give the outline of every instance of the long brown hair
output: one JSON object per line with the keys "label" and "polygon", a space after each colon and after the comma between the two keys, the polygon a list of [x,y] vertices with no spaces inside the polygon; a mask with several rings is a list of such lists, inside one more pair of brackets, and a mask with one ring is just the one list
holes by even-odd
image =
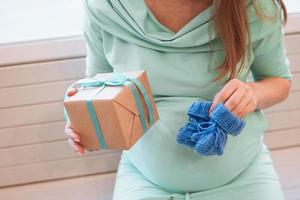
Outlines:
{"label": "long brown hair", "polygon": [[[220,73],[213,81],[219,80],[225,76],[229,71],[229,77],[226,81],[236,78],[237,74],[241,71],[244,64],[245,64],[246,52],[247,48],[251,49],[251,41],[249,30],[249,25],[247,19],[247,9],[246,0],[214,0],[213,5],[214,3],[214,27],[217,34],[220,38],[221,43],[224,49],[225,55],[224,61],[221,65],[216,68]],[[266,16],[256,3],[256,0],[252,0],[253,7],[256,13],[262,20],[266,20],[270,19],[270,16]],[[283,15],[283,25],[286,25],[287,19],[287,11],[285,6],[282,0],[277,0],[279,5],[282,9]],[[237,65],[240,61],[241,64],[237,72]],[[272,0],[275,7],[276,0]]]}

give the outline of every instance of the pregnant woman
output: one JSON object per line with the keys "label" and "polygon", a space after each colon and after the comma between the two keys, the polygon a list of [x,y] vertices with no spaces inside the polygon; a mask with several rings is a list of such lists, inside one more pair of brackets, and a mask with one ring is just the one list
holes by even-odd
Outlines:
{"label": "pregnant woman", "polygon": [[[263,142],[263,135],[269,125],[262,110],[287,99],[292,78],[283,42],[283,26],[286,21],[286,8],[281,0],[133,0],[85,0],[84,34],[87,48],[86,67],[86,76],[90,77],[98,73],[146,69],[160,118],[129,150],[122,151],[113,194],[113,200],[172,200],[280,200],[284,199],[278,177],[273,165],[269,150]],[[245,127],[238,136],[229,136],[222,155],[202,156],[176,141],[178,130],[188,122],[187,110],[194,101],[211,101],[210,113],[218,103],[224,103],[226,108],[245,121]],[[64,129],[72,146],[81,156],[84,152],[78,133],[74,132],[69,121]],[[69,95],[75,94],[71,89]],[[252,74],[252,80],[247,78]]]}

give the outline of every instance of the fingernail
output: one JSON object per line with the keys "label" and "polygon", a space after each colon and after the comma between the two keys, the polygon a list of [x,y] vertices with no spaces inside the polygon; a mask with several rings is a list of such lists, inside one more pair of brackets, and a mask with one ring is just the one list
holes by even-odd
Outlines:
{"label": "fingernail", "polygon": [[73,139],[77,142],[80,142],[80,139],[76,137]]}
{"label": "fingernail", "polygon": [[73,96],[76,92],[77,94],[77,89],[75,88],[73,89],[68,91],[67,94],[69,96]]}

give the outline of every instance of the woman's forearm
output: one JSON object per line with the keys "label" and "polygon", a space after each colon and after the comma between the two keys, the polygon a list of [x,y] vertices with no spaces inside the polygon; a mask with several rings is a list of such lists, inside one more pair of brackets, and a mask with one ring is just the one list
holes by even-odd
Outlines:
{"label": "woman's forearm", "polygon": [[253,90],[256,95],[257,99],[257,108],[262,109],[268,108],[269,107],[275,104],[279,103],[283,101],[288,97],[290,88],[291,86],[291,82],[290,80],[278,77],[271,77],[255,82],[248,82],[248,84]]}

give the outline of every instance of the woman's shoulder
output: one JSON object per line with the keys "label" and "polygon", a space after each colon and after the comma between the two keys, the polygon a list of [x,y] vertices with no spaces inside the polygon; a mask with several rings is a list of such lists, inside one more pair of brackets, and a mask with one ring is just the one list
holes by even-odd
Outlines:
{"label": "woman's shoulder", "polygon": [[254,42],[263,38],[277,30],[281,28],[283,23],[283,20],[282,9],[278,1],[276,0],[247,0],[251,2],[247,5],[247,10],[249,26],[252,42]]}
{"label": "woman's shoulder", "polygon": [[130,3],[126,1],[114,0],[84,0],[84,15],[87,19],[91,21],[100,28],[108,31],[113,32],[124,30],[131,30],[131,27],[135,25],[132,19],[131,13],[129,13],[126,7],[128,4],[133,5],[137,7],[136,12],[140,12],[136,5],[141,5],[135,2],[141,2],[138,0],[130,0]]}
{"label": "woman's shoulder", "polygon": [[119,3],[120,5],[119,1],[115,0],[85,0],[83,1],[85,14],[86,15],[90,18],[97,20],[103,23],[108,23],[111,21],[116,21],[121,20],[119,8],[120,8]]}
{"label": "woman's shoulder", "polygon": [[279,0],[246,0],[249,2],[248,5],[248,12],[258,15],[255,17],[262,17],[273,18],[274,16],[279,14],[281,10],[281,7],[278,1]]}
{"label": "woman's shoulder", "polygon": [[260,22],[267,23],[275,23],[282,22],[283,18],[282,17],[282,9],[278,1],[279,0],[245,0],[248,1],[247,7],[247,11],[249,22],[262,21]]}
{"label": "woman's shoulder", "polygon": [[96,0],[85,0],[83,1],[85,13],[90,16],[91,15],[92,15],[97,18],[98,18],[102,17],[106,15],[108,18],[112,13],[113,9],[111,0],[100,0],[102,1]]}
{"label": "woman's shoulder", "polygon": [[105,30],[113,33],[124,32],[125,28],[126,30],[129,25],[126,22],[129,20],[124,18],[127,16],[120,13],[124,11],[121,8],[119,0],[84,0],[84,23],[88,23],[96,29],[101,30]]}

